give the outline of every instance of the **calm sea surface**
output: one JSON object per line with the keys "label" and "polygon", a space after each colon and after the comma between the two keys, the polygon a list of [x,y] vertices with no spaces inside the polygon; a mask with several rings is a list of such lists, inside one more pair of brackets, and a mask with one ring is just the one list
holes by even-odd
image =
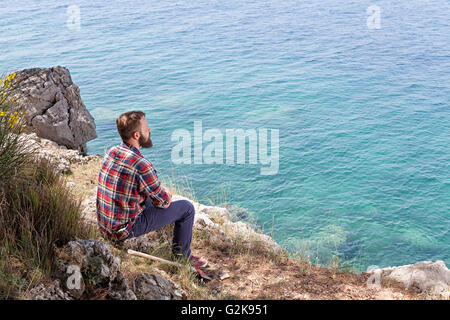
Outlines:
{"label": "calm sea surface", "polygon": [[[62,65],[69,69],[75,83],[79,85],[83,101],[96,120],[98,138],[88,143],[88,153],[102,154],[107,148],[120,142],[113,120],[123,112],[139,108],[147,113],[154,147],[144,151],[162,177],[190,183],[200,201],[209,205],[209,199],[218,204],[225,200],[241,218],[252,220],[289,250],[304,251],[323,264],[337,256],[346,264],[364,270],[372,264],[382,267],[439,259],[450,265],[450,10],[448,1],[311,1],[213,1],[86,1],[0,1],[0,73],[12,72],[26,68]],[[177,143],[170,136],[178,128],[194,133],[194,120],[202,121],[203,130],[216,129],[223,133],[228,129],[279,129],[279,171],[273,175],[260,175],[262,164],[201,164],[173,164],[171,152]],[[373,4],[380,9],[380,29],[369,28],[371,12],[366,11]]]}

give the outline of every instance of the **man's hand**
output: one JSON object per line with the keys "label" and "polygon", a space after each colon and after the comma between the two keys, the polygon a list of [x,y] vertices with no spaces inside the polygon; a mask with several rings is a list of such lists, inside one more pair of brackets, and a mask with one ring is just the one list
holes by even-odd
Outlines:
{"label": "man's hand", "polygon": [[169,200],[167,204],[167,205],[160,207],[164,209],[165,209],[169,207],[171,203],[172,194],[170,193],[169,189],[164,187],[166,193],[167,193]]}
{"label": "man's hand", "polygon": [[167,188],[165,188],[166,192],[169,196],[169,199],[173,198],[172,197],[172,195],[169,189]]}

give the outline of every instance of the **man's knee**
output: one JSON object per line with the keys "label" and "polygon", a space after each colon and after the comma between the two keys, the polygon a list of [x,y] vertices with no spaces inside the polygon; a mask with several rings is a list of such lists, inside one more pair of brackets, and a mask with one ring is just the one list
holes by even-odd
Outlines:
{"label": "man's knee", "polygon": [[191,201],[187,200],[181,200],[179,201],[183,201],[183,206],[185,209],[186,214],[194,216],[195,214],[195,208]]}

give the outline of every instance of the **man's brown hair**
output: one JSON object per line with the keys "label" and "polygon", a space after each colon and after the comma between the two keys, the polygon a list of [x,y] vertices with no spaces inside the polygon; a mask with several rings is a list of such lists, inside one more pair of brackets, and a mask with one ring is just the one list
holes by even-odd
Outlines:
{"label": "man's brown hair", "polygon": [[129,140],[132,136],[133,132],[140,130],[140,120],[145,117],[145,113],[141,111],[131,111],[124,113],[119,116],[116,121],[118,131],[123,141]]}

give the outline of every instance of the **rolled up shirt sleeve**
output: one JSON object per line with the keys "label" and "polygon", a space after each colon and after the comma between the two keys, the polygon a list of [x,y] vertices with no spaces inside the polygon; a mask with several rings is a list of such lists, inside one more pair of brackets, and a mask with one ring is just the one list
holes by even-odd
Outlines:
{"label": "rolled up shirt sleeve", "polygon": [[156,171],[152,165],[148,165],[143,168],[143,170],[138,172],[139,190],[143,193],[145,197],[150,197],[154,206],[157,207],[162,208],[168,205],[170,201],[170,196],[166,190],[161,184],[158,178]]}

